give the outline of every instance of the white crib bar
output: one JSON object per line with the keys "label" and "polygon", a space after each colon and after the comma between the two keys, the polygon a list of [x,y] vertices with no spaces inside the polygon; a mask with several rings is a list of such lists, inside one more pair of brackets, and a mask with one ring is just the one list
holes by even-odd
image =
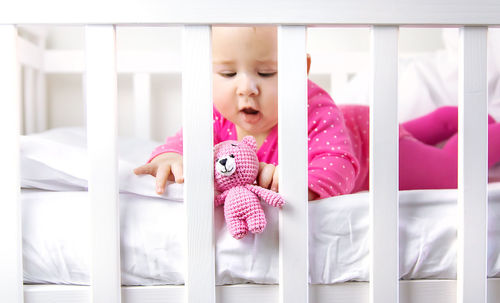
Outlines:
{"label": "white crib bar", "polygon": [[[35,72],[36,88],[36,97],[35,101],[37,110],[36,111],[36,131],[39,132],[46,130],[48,128],[47,113],[46,83],[45,68],[44,56],[40,54],[40,68]],[[41,54],[43,54],[46,50],[46,29],[42,30],[37,42],[38,48]]]}
{"label": "white crib bar", "polygon": [[459,139],[458,166],[458,234],[457,257],[457,303],[475,303],[486,302],[487,254],[487,228],[488,224],[487,207],[487,163],[488,159],[487,148],[488,144],[487,135],[487,27],[466,27],[460,29],[459,66]]}
{"label": "white crib bar", "polygon": [[41,57],[43,56],[43,52],[33,42],[29,41],[19,35],[17,39],[18,47],[18,59],[22,66],[28,66],[35,69],[41,69]]}
{"label": "white crib bar", "polygon": [[23,71],[24,77],[23,82],[24,100],[23,104],[24,120],[24,134],[30,134],[36,131],[36,102],[35,98],[36,98],[34,87],[35,89],[35,70],[30,67],[24,67]]}
{"label": "white crib bar", "polygon": [[134,102],[135,112],[134,116],[135,120],[135,135],[140,138],[147,139],[151,139],[151,78],[150,74],[146,73],[137,73],[133,75]]}
{"label": "white crib bar", "polygon": [[211,26],[185,26],[183,34],[183,63],[182,84],[183,106],[183,151],[185,184],[184,189],[184,199],[186,214],[187,242],[186,253],[187,265],[185,278],[186,292],[187,303],[215,303],[215,263],[214,256],[215,245],[213,229],[214,216],[213,161],[213,125],[212,82],[211,35]]}
{"label": "white crib bar", "polygon": [[305,303],[309,301],[308,278],[308,185],[307,114],[307,76],[306,53],[306,26],[279,26],[278,31],[278,63],[279,67],[278,78],[278,130],[279,174],[280,178],[279,191],[287,203],[280,212],[279,223],[279,264],[280,272],[279,303]]}
{"label": "white crib bar", "polygon": [[91,201],[92,228],[91,237],[92,256],[91,267],[92,303],[117,303],[121,302],[119,209],[117,168],[117,92],[115,30],[114,26],[107,25],[103,26],[86,26],[85,30],[86,48],[86,79],[87,131],[87,141],[90,164],[89,183],[89,194]]}
{"label": "white crib bar", "polygon": [[2,138],[2,147],[0,151],[0,163],[3,172],[0,182],[0,191],[3,195],[0,204],[0,237],[2,241],[0,248],[0,297],[2,302],[23,303],[23,297],[22,237],[21,226],[21,212],[19,170],[19,145],[20,123],[20,74],[17,53],[17,31],[14,25],[0,25],[0,40],[2,44],[0,48],[0,93],[2,100],[2,109],[0,113],[0,138]]}
{"label": "white crib bar", "polygon": [[[42,131],[47,129],[47,108],[45,92],[45,80],[44,65],[45,37],[44,30],[39,30],[30,27],[29,31],[37,35],[37,42],[33,43],[18,35],[18,58],[23,68],[23,107],[23,125],[22,133],[27,134],[35,132]],[[25,29],[28,27],[22,27]]]}
{"label": "white crib bar", "polygon": [[394,303],[399,301],[399,264],[398,241],[398,119],[397,111],[398,86],[398,26],[374,26],[371,33],[372,77],[371,85],[370,112],[370,213],[371,227],[370,231],[371,243],[370,292],[370,303]]}

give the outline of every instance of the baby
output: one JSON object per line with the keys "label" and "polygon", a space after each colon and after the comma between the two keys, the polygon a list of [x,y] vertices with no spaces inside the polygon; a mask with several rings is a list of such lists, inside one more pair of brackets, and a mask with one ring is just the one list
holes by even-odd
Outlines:
{"label": "baby", "polygon": [[[213,68],[214,144],[227,140],[239,140],[248,135],[254,136],[257,142],[260,165],[257,179],[258,185],[275,191],[279,189],[277,137],[277,36],[275,27],[213,27]],[[350,193],[369,189],[369,110],[368,106],[352,105],[336,106],[329,95],[315,84],[308,81],[308,176],[309,200]],[[456,107],[442,107],[426,115],[400,125],[399,130],[399,184],[401,190],[410,189],[456,188],[457,181],[458,111]],[[150,174],[156,177],[157,194],[163,193],[167,179],[183,183],[182,156],[182,130],[174,136],[167,139],[165,143],[154,150],[148,163],[135,169],[135,174]],[[500,162],[500,125],[490,116],[488,120],[488,168]],[[441,142],[445,142],[442,148],[434,146]],[[310,66],[310,57],[307,57],[307,71]]]}
{"label": "baby", "polygon": [[[249,134],[256,138],[260,165],[257,180],[258,185],[275,191],[279,190],[277,135],[278,110],[277,89],[277,27],[212,27],[213,55],[214,144],[227,140],[240,140]],[[308,176],[309,200],[350,193],[354,189],[359,170],[359,166],[342,114],[328,94],[314,83],[308,80]],[[137,174],[149,174],[156,177],[156,190],[158,194],[163,194],[167,179],[174,180],[178,183],[183,183],[182,140],[182,129],[175,136],[167,138],[166,143],[154,150],[147,164],[140,166],[133,171]],[[307,71],[310,66],[309,55],[307,59]]]}

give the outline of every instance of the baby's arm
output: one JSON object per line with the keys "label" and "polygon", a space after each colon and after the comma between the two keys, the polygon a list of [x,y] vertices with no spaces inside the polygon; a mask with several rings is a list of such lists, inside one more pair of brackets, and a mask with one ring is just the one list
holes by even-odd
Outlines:
{"label": "baby's arm", "polygon": [[161,145],[156,147],[153,151],[148,161],[148,163],[150,162],[156,157],[162,154],[167,153],[174,153],[182,155],[183,153],[183,138],[182,129],[181,129],[173,136],[167,138],[164,144]]}
{"label": "baby's arm", "polygon": [[259,186],[251,185],[247,184],[246,187],[248,189],[255,194],[260,197],[267,203],[272,206],[277,207],[281,207],[284,203],[284,201],[282,197],[277,193],[273,191],[263,188]]}
{"label": "baby's arm", "polygon": [[357,164],[353,163],[354,159],[349,157],[334,156],[327,154],[317,157],[310,163],[308,173],[309,190],[315,193],[319,199],[351,193],[354,188],[356,179],[358,172]]}
{"label": "baby's arm", "polygon": [[150,174],[156,178],[156,192],[161,195],[164,192],[166,181],[174,179],[176,183],[183,183],[184,179],[183,174],[183,159],[182,155],[175,153],[163,153],[154,158],[148,163],[134,169],[134,173],[137,175],[146,174]]}
{"label": "baby's arm", "polygon": [[[140,166],[133,171],[137,174],[149,174],[156,177],[156,186],[158,194],[163,194],[167,179],[174,180],[178,183],[183,183],[184,179],[183,174],[183,164],[182,160],[183,146],[183,140],[182,129],[173,136],[167,138],[165,144],[159,146],[153,151],[147,164]],[[220,132],[222,117],[214,107],[214,124],[213,128],[214,132],[214,144],[220,142],[218,134]]]}
{"label": "baby's arm", "polygon": [[316,94],[310,95],[308,113],[308,158],[309,162],[308,169],[308,183],[309,190],[317,194],[320,199],[332,196],[347,194],[353,190],[359,170],[359,162],[355,155],[348,128],[346,127],[342,113],[333,102],[327,93],[321,90],[317,89]]}
{"label": "baby's arm", "polygon": [[175,180],[176,183],[183,183],[184,179],[183,174],[183,162],[182,153],[183,149],[182,140],[182,130],[175,135],[166,139],[166,143],[157,147],[152,153],[150,158],[147,164],[137,167],[133,172],[138,175],[145,174],[150,174],[156,178],[156,192],[159,194],[163,194],[167,180]]}

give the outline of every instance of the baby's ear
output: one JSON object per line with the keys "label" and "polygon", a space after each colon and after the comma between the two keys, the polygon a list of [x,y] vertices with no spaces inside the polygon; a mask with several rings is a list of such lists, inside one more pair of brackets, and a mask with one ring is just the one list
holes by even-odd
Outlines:
{"label": "baby's ear", "polygon": [[243,143],[250,147],[256,152],[257,150],[257,146],[256,139],[252,136],[245,136],[242,141],[242,143]]}

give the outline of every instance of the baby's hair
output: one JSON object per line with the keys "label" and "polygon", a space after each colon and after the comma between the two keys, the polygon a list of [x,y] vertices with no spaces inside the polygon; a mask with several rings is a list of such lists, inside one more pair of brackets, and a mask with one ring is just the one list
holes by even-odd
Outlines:
{"label": "baby's hair", "polygon": [[[260,25],[258,26],[249,26],[253,29],[254,33],[257,31],[257,28],[262,27],[273,27],[277,28],[277,26],[275,25]],[[243,26],[212,26],[212,28],[223,28],[240,27],[245,27]],[[308,32],[306,29],[306,40],[307,38]]]}
{"label": "baby's hair", "polygon": [[[222,25],[215,25],[213,26],[212,27],[212,35],[214,35],[214,32],[218,30],[226,30],[238,28],[247,29],[252,29],[252,32],[256,35],[259,28],[264,30],[277,29],[277,26],[273,25],[267,25],[247,26],[242,26]],[[274,38],[277,39],[277,36]]]}

